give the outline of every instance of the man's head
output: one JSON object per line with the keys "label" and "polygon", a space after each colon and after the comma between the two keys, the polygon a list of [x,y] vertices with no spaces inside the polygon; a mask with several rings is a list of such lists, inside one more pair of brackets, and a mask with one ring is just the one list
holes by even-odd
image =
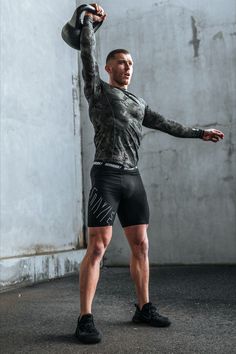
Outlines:
{"label": "man's head", "polygon": [[130,54],[127,50],[123,49],[117,49],[110,52],[107,57],[106,62],[105,70],[108,72],[109,76],[109,83],[113,86],[127,89],[127,88],[130,83],[133,71],[133,62],[132,58]]}

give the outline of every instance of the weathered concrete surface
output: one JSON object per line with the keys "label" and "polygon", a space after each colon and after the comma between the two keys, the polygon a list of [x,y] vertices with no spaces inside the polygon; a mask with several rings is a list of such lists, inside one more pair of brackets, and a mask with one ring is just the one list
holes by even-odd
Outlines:
{"label": "weathered concrete surface", "polygon": [[[12,257],[16,257],[11,263],[20,262],[21,257],[39,255],[46,252],[51,254],[76,249],[82,246],[83,238],[81,165],[80,134],[78,103],[77,62],[77,53],[73,51],[62,41],[60,32],[63,25],[70,17],[76,5],[76,1],[42,1],[24,0],[19,2],[12,0],[1,0],[0,5],[1,20],[0,25],[1,38],[0,47],[1,107],[0,115],[1,137],[0,141],[1,169],[0,249],[0,258],[6,260],[3,265],[5,272],[2,276],[7,282],[6,265]],[[14,279],[19,275],[16,268]],[[8,277],[12,276],[11,270]]]}
{"label": "weathered concrete surface", "polygon": [[135,295],[128,268],[107,268],[103,269],[93,309],[96,324],[103,335],[102,344],[90,346],[79,344],[73,335],[76,325],[79,308],[78,281],[76,276],[6,293],[0,295],[1,324],[0,339],[1,352],[5,354],[46,353],[97,353],[118,354],[129,353],[182,354],[235,354],[236,340],[236,304],[235,300],[236,286],[236,267],[160,267],[151,269],[151,300],[159,306],[160,312],[169,316],[173,324],[168,328],[161,329],[135,325],[130,322],[134,311]]}
{"label": "weathered concrete surface", "polygon": [[65,275],[72,274],[79,271],[80,263],[86,251],[84,248],[80,250],[73,250],[55,253],[33,256],[2,259],[0,263],[0,291],[5,291],[14,287],[25,286],[30,284],[60,277]]}
{"label": "weathered concrete surface", "polygon": [[[226,1],[222,0],[212,1],[199,0],[125,1],[113,2],[101,0],[100,3],[108,13],[108,19],[97,33],[97,55],[103,79],[107,79],[103,66],[107,54],[111,49],[123,47],[130,50],[134,60],[134,75],[130,90],[145,99],[150,106],[168,118],[176,120],[185,125],[205,128],[214,127],[225,132],[225,140],[217,145],[199,140],[178,139],[153,130],[144,129],[144,133],[139,164],[150,203],[151,215],[149,233],[151,262],[155,264],[226,263],[236,263],[236,158],[234,137],[236,133],[236,74],[235,70],[236,54],[236,27],[235,23],[236,5],[234,0]],[[82,131],[84,160],[85,190],[87,195],[90,186],[88,176],[93,157],[93,131],[87,115],[87,104],[82,98]],[[114,231],[114,238],[106,256],[105,264],[128,264],[129,247],[121,235],[122,231],[117,221]]]}

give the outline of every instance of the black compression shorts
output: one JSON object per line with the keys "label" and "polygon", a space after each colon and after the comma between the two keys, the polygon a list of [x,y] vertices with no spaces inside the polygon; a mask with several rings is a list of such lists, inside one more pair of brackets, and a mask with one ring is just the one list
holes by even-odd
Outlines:
{"label": "black compression shorts", "polygon": [[88,209],[88,227],[95,227],[113,225],[114,220],[117,213],[122,226],[123,227],[134,225],[145,224],[149,224],[149,208],[146,193],[138,169],[128,170],[119,169],[102,165],[103,166],[93,166],[90,173],[92,186],[89,196]]}

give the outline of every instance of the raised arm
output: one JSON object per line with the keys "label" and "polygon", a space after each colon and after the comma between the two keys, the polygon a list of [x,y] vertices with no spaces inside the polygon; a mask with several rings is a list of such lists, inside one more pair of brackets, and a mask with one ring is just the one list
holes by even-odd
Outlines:
{"label": "raised arm", "polygon": [[200,138],[206,141],[211,141],[216,142],[223,139],[224,135],[221,131],[214,129],[202,130],[202,129],[187,127],[175,121],[166,119],[158,113],[153,111],[146,105],[144,120],[143,121],[143,126],[154,129],[156,129],[174,136],[182,138]]}
{"label": "raised arm", "polygon": [[99,5],[91,4],[97,11],[97,15],[94,15],[88,12],[86,12],[84,17],[83,26],[81,33],[80,43],[81,53],[81,57],[83,65],[82,73],[84,81],[84,89],[85,95],[88,100],[93,96],[100,92],[100,88],[101,82],[99,74],[99,70],[95,55],[96,41],[94,32],[93,27],[93,22],[103,21],[106,16],[103,9]]}

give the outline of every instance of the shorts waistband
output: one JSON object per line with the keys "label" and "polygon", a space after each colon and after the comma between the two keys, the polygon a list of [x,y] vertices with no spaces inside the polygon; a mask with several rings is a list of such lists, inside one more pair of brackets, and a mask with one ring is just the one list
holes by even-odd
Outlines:
{"label": "shorts waistband", "polygon": [[98,161],[94,161],[93,165],[101,166],[105,166],[115,168],[120,170],[131,171],[137,170],[138,168],[137,166],[130,168],[125,167],[122,165],[118,165],[120,164],[106,162]]}

